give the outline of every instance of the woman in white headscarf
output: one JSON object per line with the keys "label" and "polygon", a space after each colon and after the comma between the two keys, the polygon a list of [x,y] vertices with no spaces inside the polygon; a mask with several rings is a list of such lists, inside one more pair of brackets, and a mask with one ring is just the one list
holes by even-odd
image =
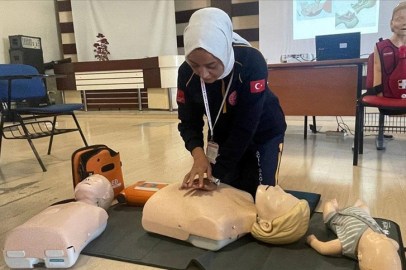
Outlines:
{"label": "woman in white headscarf", "polygon": [[[184,32],[185,63],[179,68],[177,100],[180,123],[179,130],[187,148],[194,158],[194,164],[183,180],[182,189],[197,188],[208,190],[213,190],[222,182],[249,192],[254,196],[259,184],[276,185],[286,124],[284,116],[277,97],[267,88],[267,64],[261,53],[233,31],[231,20],[225,12],[216,8],[206,8],[196,11],[191,17],[189,23]],[[203,129],[204,125],[204,115],[206,115],[209,128],[206,152],[204,150]]]}

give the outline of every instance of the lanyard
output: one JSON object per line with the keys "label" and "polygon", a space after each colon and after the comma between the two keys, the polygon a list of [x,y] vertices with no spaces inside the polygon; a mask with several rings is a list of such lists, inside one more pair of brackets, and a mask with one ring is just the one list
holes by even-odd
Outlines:
{"label": "lanyard", "polygon": [[218,119],[223,107],[233,79],[233,72],[232,74],[230,80],[228,84],[227,89],[222,101],[221,106],[218,113],[214,123],[214,125],[212,125],[211,117],[209,107],[208,101],[206,88],[203,79],[200,78],[201,86],[204,102],[206,113],[207,118],[210,129],[211,135],[211,140],[213,139],[214,131],[214,127]]}

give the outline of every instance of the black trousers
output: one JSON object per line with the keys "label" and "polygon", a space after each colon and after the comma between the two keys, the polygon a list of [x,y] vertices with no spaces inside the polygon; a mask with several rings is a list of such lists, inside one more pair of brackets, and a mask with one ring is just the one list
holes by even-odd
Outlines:
{"label": "black trousers", "polygon": [[278,177],[283,147],[284,134],[283,134],[263,144],[258,146],[257,149],[248,149],[244,154],[238,163],[236,169],[230,172],[224,177],[223,182],[224,182],[234,187],[248,192],[252,195],[254,199],[258,185],[269,185],[274,186],[278,184]]}

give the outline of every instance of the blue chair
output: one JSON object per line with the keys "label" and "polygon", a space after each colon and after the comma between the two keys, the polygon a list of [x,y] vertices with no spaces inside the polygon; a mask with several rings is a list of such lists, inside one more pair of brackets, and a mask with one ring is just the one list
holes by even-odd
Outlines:
{"label": "blue chair", "polygon": [[[50,154],[54,135],[64,134],[70,132],[78,131],[85,145],[88,146],[87,142],[74,113],[75,110],[82,109],[83,104],[63,104],[49,105],[47,93],[43,80],[47,76],[38,74],[38,71],[32,66],[20,64],[0,64],[0,99],[2,106],[0,106],[1,115],[0,132],[0,152],[1,154],[2,139],[26,139],[30,145],[43,171],[47,171],[32,141],[34,139],[46,137],[50,137],[48,151],[48,155]],[[57,117],[61,115],[71,115],[76,125],[76,128],[64,129],[56,129]],[[44,101],[39,104],[32,105],[29,100]],[[11,125],[4,125],[10,119],[15,122]],[[48,120],[39,120],[37,119],[52,118],[52,121]],[[18,106],[14,105],[21,104]]]}

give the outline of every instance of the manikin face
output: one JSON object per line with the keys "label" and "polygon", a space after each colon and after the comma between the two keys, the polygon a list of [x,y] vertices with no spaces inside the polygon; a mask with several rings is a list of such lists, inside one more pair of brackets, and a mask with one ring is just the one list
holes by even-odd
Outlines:
{"label": "manikin face", "polygon": [[255,202],[257,210],[259,223],[264,222],[268,223],[267,227],[271,225],[270,224],[274,219],[279,217],[285,214],[291,210],[300,200],[290,194],[286,193],[283,189],[278,186],[273,186],[259,185],[256,194],[256,202]]}
{"label": "manikin face", "polygon": [[192,69],[195,74],[202,78],[205,83],[213,83],[223,74],[224,70],[224,66],[222,62],[217,58],[213,55],[205,50],[200,48],[194,50],[187,56],[186,60]]}
{"label": "manikin face", "polygon": [[406,36],[406,7],[404,8],[399,10],[393,15],[393,19],[391,21],[391,29],[394,34],[398,36]]}
{"label": "manikin face", "polygon": [[87,203],[104,208],[106,211],[110,206],[114,197],[114,192],[111,185],[110,181],[106,178],[104,176],[95,174],[95,175],[90,176],[85,179],[79,183],[75,188],[75,196],[76,200]]}
{"label": "manikin face", "polygon": [[384,235],[376,233],[372,233],[367,236],[367,242],[363,246],[358,246],[358,254],[359,266],[361,270],[401,270],[401,264],[398,252],[399,247],[398,243]]}

